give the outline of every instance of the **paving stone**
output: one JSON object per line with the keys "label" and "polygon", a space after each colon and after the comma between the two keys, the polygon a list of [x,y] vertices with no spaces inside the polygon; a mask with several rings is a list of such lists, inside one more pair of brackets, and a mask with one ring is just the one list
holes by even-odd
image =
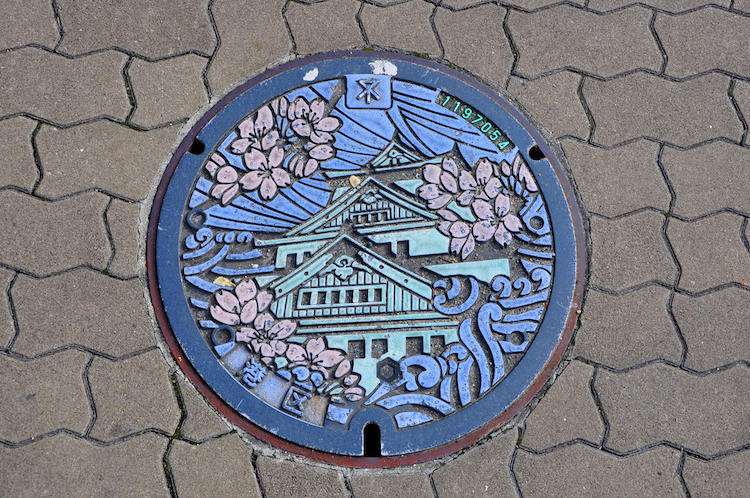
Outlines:
{"label": "paving stone", "polygon": [[297,52],[304,54],[332,51],[363,45],[364,41],[356,17],[361,4],[352,0],[330,0],[319,4],[305,5],[290,2],[286,11],[286,17],[295,40]]}
{"label": "paving stone", "polygon": [[493,438],[484,444],[473,448],[435,471],[432,476],[437,494],[440,498],[463,498],[467,496],[491,496],[495,498],[516,498],[516,493],[509,467],[511,457],[515,448],[518,434],[514,429]]}
{"label": "paving stone", "polygon": [[15,334],[15,326],[8,299],[8,288],[15,274],[13,271],[0,267],[0,288],[2,291],[2,298],[0,298],[0,349],[8,346]]}
{"label": "paving stone", "polygon": [[620,291],[650,281],[655,281],[673,286],[676,268],[662,234],[663,216],[652,211],[643,211],[613,220],[607,220],[595,216],[590,219],[592,253],[591,262],[591,284],[614,291]]}
{"label": "paving stone", "polygon": [[750,495],[750,489],[747,477],[750,473],[750,454],[748,450],[708,461],[704,461],[689,457],[686,458],[682,473],[692,498],[730,498]]}
{"label": "paving stone", "polygon": [[354,498],[391,497],[405,496],[411,498],[434,498],[431,484],[427,475],[423,474],[380,474],[378,475],[366,475],[354,476],[350,478],[350,482]]}
{"label": "paving stone", "polygon": [[734,2],[731,6],[736,10],[746,12],[750,12],[750,0],[734,0]]}
{"label": "paving stone", "polygon": [[680,456],[679,452],[663,446],[624,458],[618,457],[582,444],[575,444],[545,454],[537,455],[521,451],[516,457],[514,468],[524,498],[546,497],[555,496],[599,498],[605,496],[613,498],[639,497],[683,497],[684,495],[677,473]]}
{"label": "paving stone", "polygon": [[184,411],[186,416],[181,427],[181,435],[193,441],[202,441],[212,437],[216,437],[229,431],[229,429],[219,415],[213,411],[197,391],[185,381],[178,377],[178,382],[182,398]]}
{"label": "paving stone", "polygon": [[63,428],[82,434],[85,430],[91,418],[91,414],[82,377],[84,367],[89,357],[87,353],[73,350],[69,350],[31,361],[23,361],[0,355],[0,439],[13,442],[17,442]]}
{"label": "paving stone", "polygon": [[207,74],[211,90],[215,94],[222,94],[238,83],[244,81],[274,61],[291,53],[292,45],[282,14],[282,8],[286,0],[218,0],[213,3],[212,11],[221,42],[217,52],[212,60]]}
{"label": "paving stone", "polygon": [[202,75],[208,60],[197,55],[190,54],[157,62],[148,62],[138,59],[133,60],[128,71],[136,102],[136,109],[130,121],[137,126],[149,128],[165,123],[189,118],[203,105],[208,101]]}
{"label": "paving stone", "polygon": [[135,1],[105,0],[97,2],[97,9],[89,0],[56,0],[65,33],[59,51],[69,54],[77,55],[105,48],[116,47],[149,58],[162,58],[194,50],[210,56],[216,40],[208,15],[208,0],[193,1],[150,0],[147,5]]}
{"label": "paving stone", "polygon": [[[664,212],[668,212],[671,195],[656,161],[659,145],[645,140],[640,140],[608,150],[571,140],[563,140],[562,145],[584,204],[588,211],[611,217],[618,216],[645,207],[653,207]],[[612,188],[612,183],[616,183],[617,188]]]}
{"label": "paving stone", "polygon": [[[646,0],[637,3],[643,3],[660,10],[675,13],[682,12],[700,7],[706,5],[719,5],[729,8],[730,0],[681,0],[678,2],[671,0]],[[589,0],[588,8],[598,11],[607,11],[635,3],[635,0]],[[737,0],[734,1],[736,6]]]}
{"label": "paving stone", "polygon": [[668,142],[681,147],[687,147],[717,137],[726,137],[737,142],[742,134],[742,126],[728,97],[729,77],[718,74],[710,74],[678,83],[643,73],[636,73],[605,82],[586,79],[583,86],[583,93],[591,111],[596,125],[593,137],[594,142],[612,146],[637,137],[647,137]]}
{"label": "paving stone", "polygon": [[93,497],[116,496],[170,496],[162,466],[162,458],[169,439],[153,434],[145,434],[122,443],[104,447],[63,433],[15,449],[0,447],[0,479],[3,483],[3,495],[17,497],[35,497],[46,496],[63,497],[82,496]]}
{"label": "paving stone", "polygon": [[251,459],[252,451],[235,433],[197,445],[192,445],[183,441],[176,440],[169,452],[168,459],[175,483],[176,494],[182,498],[220,496],[262,497],[256,480]]}
{"label": "paving stone", "polygon": [[605,446],[617,451],[628,452],[663,440],[708,456],[747,444],[750,440],[750,420],[747,416],[746,401],[750,395],[750,370],[744,366],[737,366],[701,377],[658,362],[644,367],[619,374],[603,371],[596,377],[595,385],[609,424],[609,432]]}
{"label": "paving stone", "polygon": [[0,191],[0,204],[5,214],[0,220],[0,231],[5,237],[5,242],[0,245],[0,263],[40,276],[84,265],[103,270],[110,258],[111,250],[103,219],[103,213],[109,198],[94,191],[54,202],[49,202],[12,190]]}
{"label": "paving stone", "polygon": [[36,122],[24,117],[16,117],[0,122],[0,156],[8,167],[0,168],[0,186],[13,185],[31,191],[39,175],[35,162],[31,142],[31,135],[36,126]]}
{"label": "paving stone", "polygon": [[137,203],[130,203],[116,199],[113,199],[108,208],[106,214],[107,223],[114,243],[114,257],[108,266],[108,274],[123,278],[130,278],[138,275],[138,250],[139,236],[138,227],[141,205]]}
{"label": "paving stone", "polygon": [[[19,327],[19,335],[13,347],[13,351],[29,356],[35,356],[43,352],[69,345],[79,345],[113,356],[121,356],[154,345],[153,328],[144,302],[142,285],[138,280],[123,281],[86,269],[79,269],[40,280],[20,274],[12,290]],[[51,314],[50,306],[54,304],[55,312]]]}
{"label": "paving stone", "polygon": [[0,101],[0,117],[23,112],[60,125],[67,125],[101,116],[107,116],[123,121],[132,107],[124,85],[122,70],[127,58],[125,54],[113,51],[107,51],[75,59],[70,59],[39,49],[31,47],[0,54]]}
{"label": "paving stone", "polygon": [[681,151],[666,147],[662,156],[662,163],[676,195],[673,215],[692,218],[717,210],[729,208],[750,214],[750,198],[747,194],[750,189],[750,150],[737,145],[724,142],[714,142],[694,149]]}
{"label": "paving stone", "polygon": [[750,18],[711,7],[677,16],[657,15],[654,25],[667,55],[666,74],[682,78],[703,72],[717,69],[747,77],[750,77],[750,46],[747,42],[750,37]]}
{"label": "paving stone", "polygon": [[715,215],[692,222],[685,222],[675,219],[671,219],[666,231],[682,270],[678,285],[682,289],[692,292],[697,292],[728,283],[734,282],[750,286],[750,257],[741,237],[742,217],[729,213],[720,213]]}
{"label": "paving stone", "polygon": [[44,175],[36,191],[41,195],[53,198],[93,188],[101,189],[113,194],[135,200],[140,200],[146,196],[156,174],[172,146],[179,130],[178,125],[142,132],[105,120],[101,120],[66,129],[44,126],[36,137]]}
{"label": "paving stone", "polygon": [[[750,83],[736,79],[733,91],[733,95],[746,123],[750,122]],[[750,145],[750,138],[745,135],[744,145]],[[748,10],[750,13],[750,0],[748,0]]]}
{"label": "paving stone", "polygon": [[349,497],[341,474],[333,470],[311,466],[300,463],[262,456],[259,456],[256,462],[260,476],[260,480],[266,496],[277,498],[297,498],[303,496],[307,498],[324,498]]}
{"label": "paving stone", "polygon": [[519,54],[519,59],[514,69],[517,74],[530,78],[560,68],[573,68],[603,77],[608,77],[639,68],[644,68],[659,71],[664,60],[648,27],[652,12],[642,7],[633,7],[603,16],[589,13],[568,5],[559,6],[530,14],[512,11],[508,19],[508,27]]}
{"label": "paving stone", "polygon": [[89,371],[89,379],[92,395],[98,416],[91,432],[91,436],[100,440],[109,441],[139,431],[151,428],[159,429],[169,434],[173,433],[180,419],[180,412],[169,376],[168,367],[158,349],[147,352],[121,361],[113,362],[100,358],[95,359]]}
{"label": "paving stone", "polygon": [[586,139],[590,128],[589,122],[577,93],[581,77],[575,73],[564,71],[540,79],[528,81],[515,77],[511,77],[507,90],[549,131],[556,137],[568,135]]}
{"label": "paving stone", "polygon": [[604,433],[604,426],[589,386],[595,367],[576,361],[569,363],[545,395],[541,402],[531,413],[527,420],[522,442],[524,446],[539,450],[545,449],[575,439],[582,439],[597,444],[601,441]]}
{"label": "paving stone", "polygon": [[60,37],[51,2],[44,0],[3,0],[0,4],[0,50],[32,44],[42,45],[50,49],[54,47]]}
{"label": "paving stone", "polygon": [[[508,40],[504,35],[503,21],[507,10],[494,4],[489,4],[458,12],[452,12],[445,9],[437,9],[434,22],[445,51],[444,57],[459,66],[497,85],[504,85],[509,75],[514,59]],[[476,47],[483,47],[479,51]]]}
{"label": "paving stone", "polygon": [[682,353],[682,346],[672,321],[668,313],[669,289],[659,286],[649,286],[617,297],[589,289],[581,318],[581,324],[576,336],[574,354],[578,356],[617,369],[629,368],[654,359],[662,359],[679,363]]}
{"label": "paving stone", "polygon": [[410,0],[405,3],[384,7],[380,7],[369,4],[364,4],[359,15],[370,45],[396,48],[424,54],[440,54],[440,50],[429,20],[435,6],[421,0]]}
{"label": "paving stone", "polygon": [[464,9],[477,6],[483,4],[487,4],[492,0],[443,0],[440,4],[441,7],[446,7],[457,10]]}
{"label": "paving stone", "polygon": [[687,344],[686,367],[702,371],[715,368],[741,360],[750,361],[750,355],[746,353],[750,348],[750,294],[747,290],[730,287],[726,289],[698,297],[690,297],[683,294],[676,294],[672,305],[673,313]]}

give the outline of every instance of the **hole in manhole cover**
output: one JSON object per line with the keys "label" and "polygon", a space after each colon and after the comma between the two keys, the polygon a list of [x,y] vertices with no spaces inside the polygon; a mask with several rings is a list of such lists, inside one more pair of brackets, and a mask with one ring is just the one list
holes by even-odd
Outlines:
{"label": "hole in manhole cover", "polygon": [[170,162],[156,197],[149,230],[148,265],[153,302],[166,339],[179,364],[206,397],[238,426],[282,448],[333,463],[362,466],[397,465],[427,460],[464,447],[511,418],[536,394],[558,363],[570,337],[581,297],[584,260],[582,228],[570,185],[542,136],[507,101],[465,76],[433,63],[401,55],[367,52],[328,55],[300,60],[280,67],[241,86],[212,108],[189,133]]}

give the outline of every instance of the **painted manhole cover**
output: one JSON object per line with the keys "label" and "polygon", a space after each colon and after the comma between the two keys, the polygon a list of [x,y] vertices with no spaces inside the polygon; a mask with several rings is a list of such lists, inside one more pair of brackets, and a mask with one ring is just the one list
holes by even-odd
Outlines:
{"label": "painted manhole cover", "polygon": [[357,465],[387,465],[424,460],[465,446],[517,413],[544,383],[562,355],[575,321],[583,268],[582,229],[569,184],[541,135],[507,102],[467,77],[430,62],[392,54],[367,52],[331,55],[292,62],[251,81],[231,93],[198,122],[175,154],[156,197],[149,236],[149,272],[157,315],[174,356],[203,393],[234,422],[259,437],[293,451],[333,462]]}

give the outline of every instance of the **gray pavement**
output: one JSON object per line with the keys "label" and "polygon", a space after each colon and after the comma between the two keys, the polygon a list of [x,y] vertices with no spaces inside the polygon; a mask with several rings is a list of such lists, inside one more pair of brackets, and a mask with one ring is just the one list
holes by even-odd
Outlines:
{"label": "gray pavement", "polygon": [[[3,0],[0,4],[0,234],[0,281],[6,290],[0,310],[0,496],[173,496],[356,497],[379,496],[450,497],[643,496],[735,497],[750,496],[750,280],[750,140],[750,0],[578,0],[309,1],[273,0]],[[581,197],[590,244],[590,274],[579,328],[556,381],[527,414],[467,450],[433,462],[390,470],[363,470],[323,465],[274,449],[228,426],[184,379],[160,347],[145,288],[144,239],[150,204],[166,159],[194,120],[230,89],[267,68],[307,54],[354,48],[394,50],[433,59],[464,71],[495,88],[505,89],[560,141]]]}

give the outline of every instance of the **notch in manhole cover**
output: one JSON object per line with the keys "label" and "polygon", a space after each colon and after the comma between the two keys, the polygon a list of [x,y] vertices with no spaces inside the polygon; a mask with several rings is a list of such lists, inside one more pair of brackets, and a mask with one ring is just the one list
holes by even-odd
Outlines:
{"label": "notch in manhole cover", "polygon": [[294,452],[335,463],[363,466],[396,465],[431,459],[470,444],[517,413],[542,386],[559,361],[571,335],[581,297],[584,262],[582,227],[570,185],[543,137],[507,101],[465,76],[428,61],[392,54],[365,52],[312,57],[281,66],[239,87],[210,110],[189,133],[173,157],[156,196],[149,229],[148,266],[152,298],[168,344],[183,369],[204,395],[235,423],[256,436]]}

